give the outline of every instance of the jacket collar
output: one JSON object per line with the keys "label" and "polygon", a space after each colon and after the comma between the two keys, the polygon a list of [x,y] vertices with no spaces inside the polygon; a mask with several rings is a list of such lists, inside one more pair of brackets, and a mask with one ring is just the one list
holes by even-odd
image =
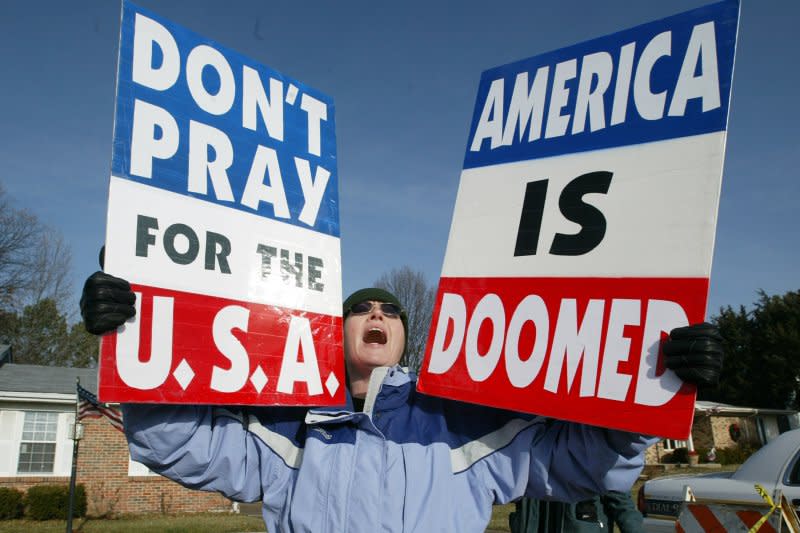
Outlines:
{"label": "jacket collar", "polygon": [[[382,408],[395,408],[402,404],[406,403],[409,394],[414,387],[415,375],[409,371],[407,367],[396,365],[392,367],[380,367],[373,369],[370,379],[363,412],[371,417],[376,401],[380,404]],[[322,419],[330,420],[344,416],[352,415],[354,407],[349,390],[346,391],[346,402],[345,406],[318,407],[310,409],[308,413],[307,421],[318,421]]]}
{"label": "jacket collar", "polygon": [[391,367],[381,367],[373,369],[363,411],[371,416],[376,403],[383,409],[394,409],[406,403],[409,395],[414,387],[414,377],[407,368],[398,365]]}

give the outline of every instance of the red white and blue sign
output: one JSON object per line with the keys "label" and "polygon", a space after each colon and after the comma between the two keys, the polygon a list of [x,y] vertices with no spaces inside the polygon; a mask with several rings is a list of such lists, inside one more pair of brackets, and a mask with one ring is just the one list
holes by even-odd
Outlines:
{"label": "red white and blue sign", "polygon": [[677,438],[687,437],[693,418],[695,390],[662,366],[660,339],[673,328],[704,320],[721,182],[739,9],[738,1],[725,1],[484,72],[479,87],[419,388],[424,393],[607,427]]}
{"label": "red white and blue sign", "polygon": [[334,108],[331,97],[128,2],[123,2],[112,164],[109,194],[105,271],[130,281],[136,294],[137,316],[102,341],[99,394],[102,401],[213,404],[331,405],[344,403],[344,370],[341,343],[341,272]]}

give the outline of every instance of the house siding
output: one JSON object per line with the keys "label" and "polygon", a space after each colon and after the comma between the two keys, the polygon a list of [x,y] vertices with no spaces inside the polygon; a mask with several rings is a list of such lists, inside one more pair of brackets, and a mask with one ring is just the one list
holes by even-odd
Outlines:
{"label": "house siding", "polygon": [[[129,455],[124,435],[112,427],[106,419],[84,419],[84,435],[79,445],[78,467],[76,481],[85,486],[87,494],[88,514],[92,516],[104,516],[133,513],[175,513],[221,511],[231,511],[232,502],[219,494],[187,489],[172,481],[157,475],[129,476]],[[9,487],[24,491],[34,485],[43,484],[69,485],[69,476],[58,475],[48,476],[5,476],[0,477],[0,487]],[[47,410],[43,404],[39,409]]]}

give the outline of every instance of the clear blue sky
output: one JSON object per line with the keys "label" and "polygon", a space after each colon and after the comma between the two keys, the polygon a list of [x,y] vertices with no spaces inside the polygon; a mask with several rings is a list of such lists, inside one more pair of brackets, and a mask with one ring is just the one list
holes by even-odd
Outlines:
{"label": "clear blue sky", "polygon": [[[285,1],[139,0],[139,5],[333,96],[336,108],[344,294],[371,283],[385,270],[405,264],[423,270],[431,282],[439,279],[479,76],[483,70],[610,33],[709,3],[695,0],[653,1],[422,1]],[[86,276],[96,269],[97,252],[103,241],[110,162],[120,5],[112,0],[46,1],[6,0],[0,15],[0,54],[3,72],[0,87],[0,180],[17,206],[26,208],[63,233],[73,253],[73,277],[76,295]],[[723,305],[751,305],[760,287],[771,294],[800,289],[800,240],[798,234],[800,187],[796,158],[800,152],[798,74],[800,1],[743,0],[709,307],[712,315]]]}

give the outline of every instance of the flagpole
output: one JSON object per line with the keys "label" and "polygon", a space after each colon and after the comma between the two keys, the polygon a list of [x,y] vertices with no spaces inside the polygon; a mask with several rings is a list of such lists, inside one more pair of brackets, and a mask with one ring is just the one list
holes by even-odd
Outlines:
{"label": "flagpole", "polygon": [[76,376],[76,391],[75,414],[73,429],[73,451],[70,482],[69,487],[69,502],[66,529],[66,533],[73,533],[72,525],[74,505],[74,498],[76,479],[79,442],[80,439],[78,427],[79,423],[78,412],[80,401],[78,393],[78,387],[80,384],[80,378]]}

